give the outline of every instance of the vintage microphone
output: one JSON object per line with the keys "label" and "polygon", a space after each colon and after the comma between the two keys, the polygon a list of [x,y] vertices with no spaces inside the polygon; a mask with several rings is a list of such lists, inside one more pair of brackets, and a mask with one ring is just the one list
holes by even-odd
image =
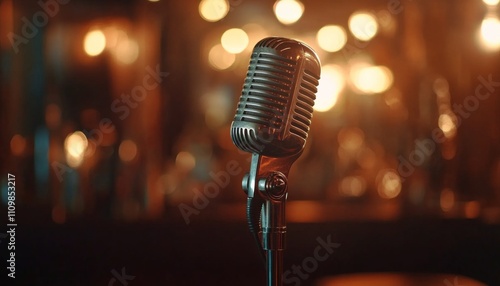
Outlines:
{"label": "vintage microphone", "polygon": [[309,131],[321,68],[317,55],[308,45],[295,40],[277,37],[270,37],[261,40],[256,44],[252,53],[247,75],[231,128],[231,137],[234,144],[243,151],[253,154],[249,173],[243,179],[242,186],[247,195],[247,218],[250,229],[256,240],[266,262],[267,286],[282,286],[283,260],[283,251],[285,247],[286,224],[285,213],[285,205],[287,197],[287,177],[291,166],[303,151]]}

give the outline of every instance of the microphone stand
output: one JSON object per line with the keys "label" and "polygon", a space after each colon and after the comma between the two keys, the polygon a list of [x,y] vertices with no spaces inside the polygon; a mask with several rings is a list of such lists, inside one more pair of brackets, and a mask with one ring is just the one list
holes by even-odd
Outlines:
{"label": "microphone stand", "polygon": [[[278,158],[264,156],[259,154],[253,153],[251,163],[250,172],[244,176],[242,183],[243,190],[248,194],[247,207],[247,217],[250,229],[257,241],[262,254],[265,259],[266,265],[266,286],[282,286],[283,260],[283,253],[285,248],[286,226],[285,208],[287,196],[288,186],[287,177],[291,166],[296,159],[301,155],[302,151],[295,154],[290,156]],[[259,229],[259,234],[255,231]],[[260,217],[260,223],[257,221]]]}

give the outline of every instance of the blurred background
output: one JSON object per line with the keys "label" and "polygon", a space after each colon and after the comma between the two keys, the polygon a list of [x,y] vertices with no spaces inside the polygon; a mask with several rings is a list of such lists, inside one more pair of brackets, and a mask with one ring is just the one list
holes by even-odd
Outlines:
{"label": "blurred background", "polygon": [[204,0],[200,1],[134,0],[109,1],[55,0],[27,1],[0,0],[1,176],[2,215],[7,224],[7,172],[16,175],[16,197],[18,276],[34,285],[128,285],[112,279],[125,268],[134,278],[129,285],[264,285],[264,272],[245,223],[245,196],[240,181],[249,168],[249,154],[238,151],[231,142],[229,131],[253,47],[261,39],[270,35],[304,40],[317,52],[323,67],[307,148],[290,172],[287,217],[289,224],[285,269],[301,264],[318,245],[317,238],[330,236],[341,246],[304,279],[300,276],[301,285],[332,285],[325,278],[351,273],[449,273],[451,278],[442,279],[438,285],[453,285],[456,275],[469,276],[488,285],[500,285],[500,6],[497,0],[426,0],[294,1]]}

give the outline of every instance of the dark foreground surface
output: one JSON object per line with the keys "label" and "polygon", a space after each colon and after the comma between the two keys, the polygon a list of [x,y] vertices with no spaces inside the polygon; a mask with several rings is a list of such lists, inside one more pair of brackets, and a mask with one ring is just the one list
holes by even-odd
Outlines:
{"label": "dark foreground surface", "polygon": [[[244,222],[221,222],[199,221],[190,224],[154,221],[149,222],[120,223],[98,220],[71,220],[62,225],[38,222],[24,223],[19,222],[16,234],[16,282],[1,285],[181,285],[264,285],[264,269]],[[471,277],[490,285],[500,285],[500,228],[473,220],[413,220],[396,222],[343,222],[315,224],[288,224],[288,246],[285,256],[285,270],[289,270],[289,285],[314,285],[319,278],[347,273],[369,272],[451,273]],[[339,243],[328,253],[319,241]],[[5,269],[6,261],[2,259],[2,275],[7,278]],[[1,241],[2,253],[6,254],[6,241]],[[301,267],[301,272],[293,273],[294,265]],[[324,262],[313,259],[316,252]],[[324,248],[315,252],[319,246]]]}

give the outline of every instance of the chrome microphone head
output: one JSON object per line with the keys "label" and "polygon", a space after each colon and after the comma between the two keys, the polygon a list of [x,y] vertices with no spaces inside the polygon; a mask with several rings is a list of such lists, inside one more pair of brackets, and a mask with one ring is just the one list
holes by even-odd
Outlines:
{"label": "chrome microphone head", "polygon": [[231,128],[231,136],[234,144],[241,150],[270,157],[283,157],[296,154],[302,151],[305,145],[311,122],[314,103],[319,82],[321,66],[317,55],[308,45],[295,40],[277,37],[270,37],[261,40],[256,44],[252,53],[247,75],[243,87],[242,92]]}

